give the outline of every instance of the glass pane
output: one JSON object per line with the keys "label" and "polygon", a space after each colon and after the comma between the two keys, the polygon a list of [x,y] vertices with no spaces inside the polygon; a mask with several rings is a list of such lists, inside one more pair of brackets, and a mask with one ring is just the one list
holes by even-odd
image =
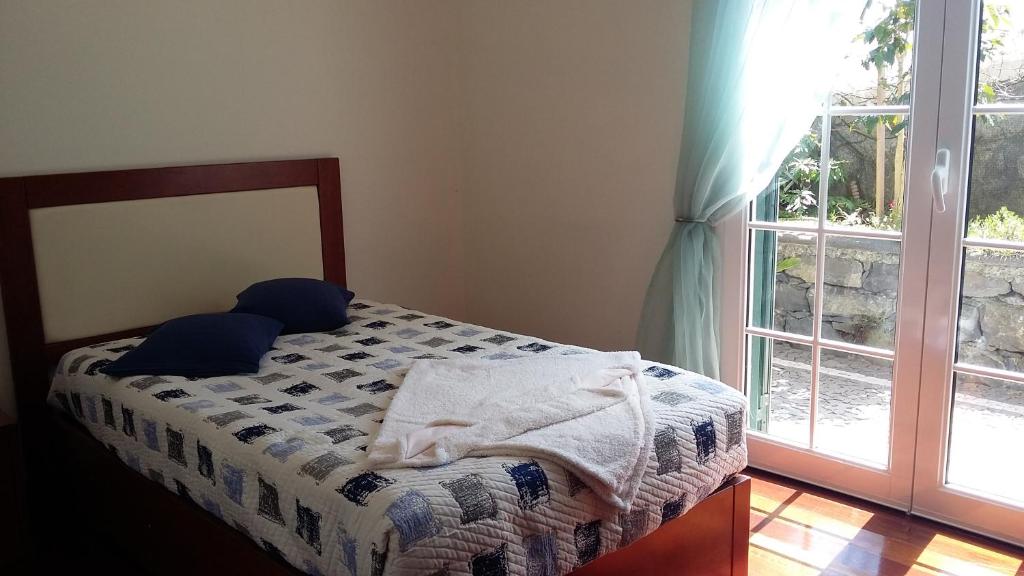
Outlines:
{"label": "glass pane", "polygon": [[968,199],[968,237],[1024,241],[1024,115],[989,114],[976,116]]}
{"label": "glass pane", "polygon": [[1024,385],[993,378],[983,378],[958,372],[955,377],[953,410],[949,446],[947,482],[1009,499],[1024,501],[1024,459],[1013,454],[993,451],[997,445],[1013,451],[1024,437]]}
{"label": "glass pane", "polygon": [[961,294],[957,347],[957,360],[962,363],[1024,372],[1024,297],[1017,291],[1024,291],[1024,252],[1013,250],[1003,250],[976,248],[967,248],[965,252],[963,280]]}
{"label": "glass pane", "polygon": [[1024,28],[1024,8],[1019,0],[1013,1],[983,1],[978,82],[976,97],[977,103],[1004,103],[1024,100]]}
{"label": "glass pane", "polygon": [[879,230],[901,231],[904,204],[908,126],[908,115],[891,115],[837,116],[832,118],[830,147],[832,168],[829,179],[828,220],[831,225]]}
{"label": "glass pane", "polygon": [[777,210],[752,210],[752,218],[756,221],[779,221],[794,225],[817,227],[818,200],[821,146],[821,118],[817,118],[807,132],[782,163],[773,185],[761,193],[754,203],[755,208],[766,203],[777,203]]}
{"label": "glass pane", "polygon": [[822,349],[820,358],[816,439],[816,448],[884,467],[887,466],[889,453],[890,407],[892,386],[892,362],[860,355]]}
{"label": "glass pane", "polygon": [[[892,349],[895,341],[896,307],[900,260],[900,241],[892,240],[855,238],[827,235],[825,244],[824,293],[821,330],[822,338],[888,349]],[[810,298],[814,297],[812,288]]]}
{"label": "glass pane", "polygon": [[[751,354],[749,360],[751,385],[759,377],[763,377],[769,393],[761,399],[761,406],[752,406],[752,413],[757,411],[766,412],[767,418],[765,424],[761,429],[771,436],[808,447],[810,434],[810,407],[812,351],[810,346],[794,344],[766,338],[751,336],[748,342]],[[756,355],[760,351],[765,351],[760,363]]]}
{"label": "glass pane", "polygon": [[833,105],[859,105],[908,104],[913,57],[914,33],[917,0],[877,0],[863,3],[865,7],[861,15],[861,32],[851,39],[833,93]]}
{"label": "glass pane", "polygon": [[816,242],[814,233],[800,233],[753,230],[752,235],[751,256],[750,325],[758,328],[771,329],[808,336],[812,335],[813,288],[816,266]]}

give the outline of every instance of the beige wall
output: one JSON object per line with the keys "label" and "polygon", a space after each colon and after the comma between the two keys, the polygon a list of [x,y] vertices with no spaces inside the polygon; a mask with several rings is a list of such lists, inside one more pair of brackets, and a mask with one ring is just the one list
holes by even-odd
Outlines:
{"label": "beige wall", "polygon": [[471,321],[552,339],[606,349],[633,349],[639,314],[649,277],[672,226],[672,194],[679,145],[686,74],[690,2],[685,0],[564,0],[557,2],[514,2],[466,0],[462,16],[461,76],[466,104],[462,115],[468,311]]}
{"label": "beige wall", "polygon": [[[53,172],[330,155],[341,156],[349,276],[354,290],[370,297],[454,316],[464,315],[458,216],[455,102],[454,29],[458,5],[453,2],[220,0],[164,1],[12,1],[0,0],[0,176]],[[5,337],[0,329],[0,409],[11,409],[13,402]]]}
{"label": "beige wall", "polygon": [[[559,1],[441,0],[429,2],[377,0],[235,0],[168,2],[152,0],[0,1],[0,176],[175,164],[332,155],[341,156],[349,276],[354,290],[370,297],[542,337],[607,349],[631,349],[648,277],[671,228],[671,200],[685,86],[690,0],[563,0]],[[13,405],[4,332],[0,324],[0,409]]]}

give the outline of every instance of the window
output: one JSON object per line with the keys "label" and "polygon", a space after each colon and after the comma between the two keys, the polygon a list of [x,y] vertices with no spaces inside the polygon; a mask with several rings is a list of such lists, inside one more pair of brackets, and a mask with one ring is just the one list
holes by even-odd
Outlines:
{"label": "window", "polygon": [[752,428],[800,446],[834,452],[880,466],[887,465],[890,407],[902,231],[915,8],[912,2],[875,2],[864,14],[867,32],[853,39],[840,80],[816,121],[783,163],[772,185],[751,204],[749,224],[750,258],[749,317],[747,326]]}
{"label": "window", "polygon": [[[865,3],[862,34],[854,38],[831,97],[767,189],[752,202],[741,226],[746,244],[745,309],[742,325],[745,387],[750,399],[749,445],[752,465],[771,469],[936,518],[955,518],[958,523],[1009,541],[1024,543],[1024,492],[1019,481],[1024,464],[1003,452],[1024,437],[1024,121],[1024,0],[875,0]],[[779,89],[799,89],[800,70],[795,62],[793,77],[780,80]]]}

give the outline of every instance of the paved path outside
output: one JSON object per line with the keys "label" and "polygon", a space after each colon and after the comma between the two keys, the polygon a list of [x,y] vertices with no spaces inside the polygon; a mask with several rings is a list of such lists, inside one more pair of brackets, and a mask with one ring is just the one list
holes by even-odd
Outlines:
{"label": "paved path outside", "polygon": [[[1024,388],[1011,385],[990,385],[978,382],[961,384],[955,398],[949,481],[976,489],[1024,501],[1024,494],[1019,479],[1024,476],[1024,459],[1010,456],[1006,450],[1024,443]],[[880,360],[823,350],[819,389],[817,443],[819,449],[875,464],[885,464],[888,453],[891,388],[891,364]],[[774,346],[769,434],[807,445],[809,431],[810,389],[810,347],[776,342]]]}

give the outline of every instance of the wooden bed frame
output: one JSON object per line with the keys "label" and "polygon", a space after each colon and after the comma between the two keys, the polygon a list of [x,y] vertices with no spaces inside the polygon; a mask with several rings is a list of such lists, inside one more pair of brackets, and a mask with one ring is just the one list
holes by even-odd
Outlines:
{"label": "wooden bed frame", "polygon": [[[227,573],[298,574],[297,570],[274,559],[246,537],[213,516],[125,466],[79,424],[46,406],[51,369],[63,353],[81,346],[146,333],[149,327],[46,343],[29,216],[30,210],[47,207],[316,185],[319,204],[324,279],[345,285],[345,274],[339,161],[335,158],[314,159],[34,176],[0,179],[0,281],[26,466],[26,487],[34,563],[51,569],[89,570],[89,559],[109,573],[144,571],[159,574],[223,574]],[[716,576],[745,576],[747,572],[750,479],[737,475],[686,514],[622,550],[605,555],[572,573],[578,576],[601,576],[627,573]]]}

